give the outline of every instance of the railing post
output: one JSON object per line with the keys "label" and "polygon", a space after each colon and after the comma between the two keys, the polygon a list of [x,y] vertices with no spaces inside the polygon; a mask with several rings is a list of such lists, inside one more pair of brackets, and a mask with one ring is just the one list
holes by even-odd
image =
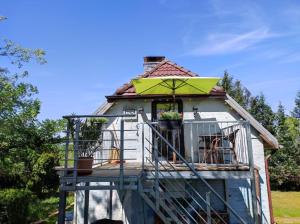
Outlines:
{"label": "railing post", "polygon": [[211,218],[211,208],[210,197],[210,193],[212,192],[206,192],[207,211],[207,224],[211,224],[212,219]]}
{"label": "railing post", "polygon": [[[84,191],[84,224],[88,224],[89,214],[89,191],[88,189]],[[89,186],[89,182],[86,182],[85,185],[87,187]]]}
{"label": "railing post", "polygon": [[66,202],[67,192],[62,189],[60,189],[59,196],[59,205],[58,220],[58,224],[64,224],[65,222],[65,214]]}
{"label": "railing post", "polygon": [[121,119],[120,128],[120,190],[123,190],[124,186],[124,121],[125,120]]}
{"label": "railing post", "polygon": [[142,173],[144,173],[144,167],[145,153],[145,143],[144,145],[145,141],[144,136],[145,138],[144,133],[144,124],[142,124],[142,137],[141,135],[142,139]]}
{"label": "railing post", "polygon": [[250,177],[251,187],[252,203],[253,213],[254,223],[258,223],[258,213],[256,193],[255,175],[254,172],[254,164],[253,153],[251,137],[251,133],[249,121],[246,125],[246,134],[247,142],[248,154],[250,173]]}
{"label": "railing post", "polygon": [[67,176],[68,170],[68,157],[69,151],[70,131],[71,130],[70,126],[70,122],[69,118],[67,123],[66,138],[65,153],[64,169],[64,176]]}
{"label": "railing post", "polygon": [[73,180],[73,187],[76,188],[77,177],[78,171],[78,158],[79,144],[79,140],[80,124],[80,119],[77,119],[75,122],[75,132],[74,149],[74,163]]}
{"label": "railing post", "polygon": [[159,210],[159,181],[158,177],[159,179],[158,168],[159,168],[158,165],[158,143],[156,138],[154,135],[154,151],[155,167],[155,195],[156,209]]}

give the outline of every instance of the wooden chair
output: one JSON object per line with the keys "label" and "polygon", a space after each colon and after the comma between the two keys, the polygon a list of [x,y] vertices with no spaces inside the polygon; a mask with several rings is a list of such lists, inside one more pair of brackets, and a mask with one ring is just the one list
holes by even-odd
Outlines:
{"label": "wooden chair", "polygon": [[236,139],[237,133],[238,133],[240,129],[237,129],[235,130],[231,133],[224,137],[224,139],[229,141],[232,145],[232,147],[230,147],[231,152],[232,150],[234,162],[236,164],[238,163],[236,149]]}
{"label": "wooden chair", "polygon": [[[237,159],[236,148],[236,137],[239,130],[238,128],[231,133],[227,135],[223,136],[218,135],[212,138],[212,140],[210,143],[209,149],[205,152],[205,161],[209,163],[217,164],[220,163],[224,163],[224,159],[225,159],[222,152],[220,152],[221,150],[228,149],[232,152],[234,163],[236,164],[238,163]],[[222,144],[223,139],[224,140],[227,140],[233,145],[229,147],[224,147]]]}

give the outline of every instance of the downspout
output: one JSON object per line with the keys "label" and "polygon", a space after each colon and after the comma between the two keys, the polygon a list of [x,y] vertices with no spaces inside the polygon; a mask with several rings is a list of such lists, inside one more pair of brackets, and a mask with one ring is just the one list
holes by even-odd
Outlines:
{"label": "downspout", "polygon": [[275,224],[275,222],[273,214],[272,199],[271,195],[270,178],[268,166],[268,160],[270,159],[271,155],[268,155],[265,159],[265,164],[266,180],[267,184],[268,200],[269,204],[270,220],[271,224]]}

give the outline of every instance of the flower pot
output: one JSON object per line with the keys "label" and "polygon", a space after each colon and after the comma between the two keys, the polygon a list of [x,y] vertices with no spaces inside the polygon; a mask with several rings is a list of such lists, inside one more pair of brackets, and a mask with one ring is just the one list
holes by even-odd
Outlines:
{"label": "flower pot", "polygon": [[92,173],[93,157],[79,157],[77,166],[78,168],[78,175],[88,175]]}
{"label": "flower pot", "polygon": [[182,125],[182,120],[159,120],[159,127],[163,130],[167,130],[180,129]]}

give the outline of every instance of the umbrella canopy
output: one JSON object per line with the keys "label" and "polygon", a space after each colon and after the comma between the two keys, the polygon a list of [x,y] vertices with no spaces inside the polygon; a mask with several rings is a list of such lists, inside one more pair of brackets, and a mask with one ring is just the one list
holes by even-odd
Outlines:
{"label": "umbrella canopy", "polygon": [[145,78],[141,78],[132,80],[132,83],[134,86],[137,94],[142,95],[178,95],[199,94],[209,94],[212,89],[217,83],[221,79],[216,77],[192,77],[170,76],[164,76],[166,77]]}

